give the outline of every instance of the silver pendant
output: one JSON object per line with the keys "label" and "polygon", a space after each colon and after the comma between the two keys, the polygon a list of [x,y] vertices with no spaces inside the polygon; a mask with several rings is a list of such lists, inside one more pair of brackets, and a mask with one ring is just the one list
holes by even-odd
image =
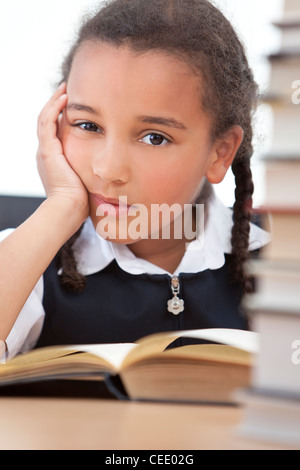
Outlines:
{"label": "silver pendant", "polygon": [[171,287],[174,297],[168,301],[167,306],[169,312],[175,315],[177,315],[182,312],[184,311],[184,301],[178,297],[178,295],[180,291],[180,287],[179,280],[177,276],[173,276],[171,282]]}

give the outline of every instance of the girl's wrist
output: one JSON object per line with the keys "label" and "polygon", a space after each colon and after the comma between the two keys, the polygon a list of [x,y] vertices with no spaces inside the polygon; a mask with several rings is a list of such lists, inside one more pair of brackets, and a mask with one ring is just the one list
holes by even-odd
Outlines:
{"label": "girl's wrist", "polygon": [[88,217],[89,213],[89,208],[88,203],[78,202],[71,197],[66,195],[52,195],[46,199],[42,205],[49,212],[49,216],[47,219],[49,223],[55,226],[58,231],[65,233],[66,241],[78,230]]}

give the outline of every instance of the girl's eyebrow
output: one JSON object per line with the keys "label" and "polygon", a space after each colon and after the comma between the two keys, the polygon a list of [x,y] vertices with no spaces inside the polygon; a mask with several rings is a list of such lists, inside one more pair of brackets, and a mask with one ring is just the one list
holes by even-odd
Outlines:
{"label": "girl's eyebrow", "polygon": [[[152,116],[140,115],[137,119],[143,123],[154,124],[162,125],[182,130],[187,130],[187,127],[181,122],[173,118],[168,118],[157,116]],[[67,104],[67,109],[69,110],[84,111],[93,114],[99,114],[96,109],[91,107],[87,105],[82,104],[73,102]]]}
{"label": "girl's eyebrow", "polygon": [[93,114],[98,114],[96,110],[96,109],[93,108],[87,105],[82,104],[78,103],[72,103],[72,102],[67,104],[67,110],[85,111],[86,112]]}
{"label": "girl's eyebrow", "polygon": [[173,127],[182,130],[187,130],[187,128],[183,123],[176,120],[172,118],[167,118],[156,116],[138,116],[138,118],[141,122],[145,123],[163,125],[170,127]]}

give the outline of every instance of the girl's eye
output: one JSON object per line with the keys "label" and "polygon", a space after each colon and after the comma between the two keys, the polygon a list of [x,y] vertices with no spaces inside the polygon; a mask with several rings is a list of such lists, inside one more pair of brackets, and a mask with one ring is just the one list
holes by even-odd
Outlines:
{"label": "girl's eye", "polygon": [[160,134],[155,133],[151,133],[147,135],[143,138],[139,140],[149,145],[156,146],[164,146],[171,142],[167,139],[167,138]]}
{"label": "girl's eye", "polygon": [[74,127],[78,127],[83,130],[85,131],[92,132],[100,132],[100,131],[99,127],[95,124],[91,122],[81,122],[83,123],[78,123],[74,125]]}

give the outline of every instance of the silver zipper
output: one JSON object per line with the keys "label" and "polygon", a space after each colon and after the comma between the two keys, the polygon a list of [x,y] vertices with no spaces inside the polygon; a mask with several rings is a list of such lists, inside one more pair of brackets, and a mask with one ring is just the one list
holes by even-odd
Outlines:
{"label": "silver zipper", "polygon": [[180,282],[178,277],[174,275],[171,279],[171,287],[173,295],[173,298],[168,301],[168,311],[173,314],[176,315],[184,311],[184,301],[178,297],[178,296],[180,292]]}

